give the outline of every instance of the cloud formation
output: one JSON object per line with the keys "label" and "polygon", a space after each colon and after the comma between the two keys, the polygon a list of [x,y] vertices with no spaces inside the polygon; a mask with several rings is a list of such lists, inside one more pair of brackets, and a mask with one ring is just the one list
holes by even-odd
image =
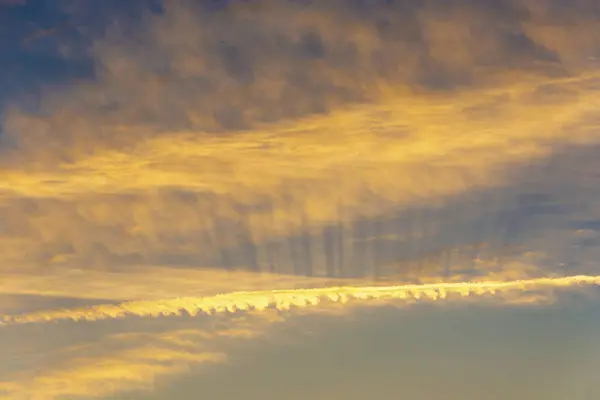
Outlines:
{"label": "cloud formation", "polygon": [[[314,2],[278,1],[234,2],[218,11],[207,11],[203,2],[185,1],[164,2],[162,12],[141,11],[137,22],[117,20],[105,28],[103,37],[95,40],[89,51],[96,62],[96,80],[87,84],[80,84],[66,90],[51,91],[41,100],[41,116],[32,118],[14,109],[6,118],[6,131],[18,131],[18,143],[41,156],[62,155],[68,159],[104,146],[128,146],[148,137],[181,130],[194,130],[198,135],[252,128],[268,123],[315,114],[324,114],[354,102],[378,100],[387,88],[407,85],[415,90],[453,90],[480,84],[493,77],[503,76],[512,84],[516,74],[569,75],[585,68],[589,57],[596,56],[600,46],[597,36],[599,10],[592,0],[559,5],[563,2],[480,1],[350,1]],[[72,19],[84,18],[86,7],[68,4]]]}
{"label": "cloud formation", "polygon": [[[128,24],[121,17],[102,29],[89,29],[89,53],[97,65],[95,79],[45,90],[36,113],[15,106],[5,111],[0,191],[2,269],[23,269],[44,266],[195,265],[340,275],[323,267],[381,250],[357,249],[353,243],[388,230],[381,222],[405,210],[446,204],[447,199],[480,190],[512,185],[512,170],[543,161],[564,145],[596,142],[597,75],[588,59],[597,53],[597,6],[593,3],[488,1],[306,2],[238,2],[210,11],[200,2],[166,2],[160,12],[133,7],[138,18]],[[91,9],[69,2],[64,11],[85,21]],[[421,234],[415,230],[396,235],[418,241]],[[361,218],[375,222],[359,227]]]}
{"label": "cloud formation", "polygon": [[[135,316],[110,323],[131,322],[134,335],[103,336],[97,345],[61,349],[55,363],[34,374],[30,368],[0,384],[9,398],[19,392],[33,396],[87,395],[110,382],[115,390],[146,385],[158,375],[182,372],[190,363],[222,362],[228,352],[212,345],[215,338],[253,336],[279,318],[268,307],[289,308],[292,303],[308,306],[323,298],[376,297],[383,288],[338,288],[373,285],[369,278],[426,285],[390,288],[383,299],[418,295],[438,297],[452,292],[488,294],[500,284],[501,299],[532,304],[548,301],[548,291],[533,284],[531,297],[521,295],[522,279],[542,279],[543,286],[574,282],[565,277],[547,281],[548,276],[579,273],[556,265],[576,258],[571,244],[590,248],[598,239],[598,208],[589,202],[596,181],[594,156],[581,157],[580,149],[597,145],[598,135],[600,8],[596,1],[523,1],[493,0],[351,1],[239,1],[210,11],[202,1],[165,1],[161,11],[132,8],[136,18],[122,17],[105,26],[75,27],[92,45],[85,50],[96,66],[93,79],[44,88],[37,110],[26,109],[16,100],[4,110],[0,148],[0,292],[7,294],[77,297],[101,304],[90,307],[26,311],[28,300],[15,300],[6,322],[82,319],[94,320],[131,313],[139,316],[248,308],[256,312],[246,321],[225,322],[211,334],[199,329],[146,334]],[[93,11],[80,2],[64,2],[65,10],[75,20],[87,20]],[[558,221],[549,244],[530,232],[544,228],[539,219]],[[63,42],[61,49],[67,58],[80,51]],[[448,282],[470,281],[468,291]],[[28,329],[32,325],[6,326],[1,329]],[[559,162],[571,156],[572,165]]]}
{"label": "cloud formation", "polygon": [[[515,281],[489,281],[370,287],[334,287],[310,289],[230,293],[209,297],[129,302],[116,305],[100,305],[76,309],[48,310],[18,315],[0,316],[0,336],[7,345],[17,340],[16,353],[14,348],[6,348],[4,381],[0,381],[0,394],[8,399],[17,396],[50,399],[66,396],[101,397],[134,390],[148,390],[167,377],[184,373],[192,364],[221,363],[226,360],[231,339],[255,339],[290,315],[298,314],[305,315],[319,314],[352,316],[353,306],[394,305],[402,307],[421,301],[431,301],[449,304],[458,299],[497,304],[543,305],[553,301],[553,291],[581,292],[583,286],[592,287],[600,285],[600,277],[574,276],[561,278],[545,278]],[[18,331],[30,324],[49,323],[46,329],[64,331],[62,335],[50,335],[44,339],[28,343],[36,331]],[[78,343],[76,332],[92,328],[88,324],[92,321],[106,324],[93,342]],[[156,324],[143,323],[134,317],[155,317]],[[70,320],[79,321],[80,328],[76,329],[63,323]],[[166,322],[163,317],[175,315],[180,317]],[[122,319],[122,326],[114,325],[115,319]],[[23,349],[29,344],[33,349]]]}
{"label": "cloud formation", "polygon": [[488,295],[509,298],[516,293],[557,288],[567,288],[581,286],[600,286],[600,277],[590,276],[570,276],[572,277],[546,278],[512,281],[448,282],[414,285],[339,287],[333,287],[287,290],[277,290],[225,293],[214,296],[205,297],[165,299],[145,301],[134,301],[117,304],[94,305],[86,308],[42,311],[16,315],[0,315],[0,322],[4,325],[46,322],[65,320],[89,321],[124,318],[128,316],[154,317],[179,315],[184,312],[193,317],[200,313],[209,315],[223,313],[232,313],[250,310],[261,311],[272,308],[282,312],[296,307],[301,308],[316,306],[325,300],[344,304],[352,300],[365,301],[372,300],[379,301],[410,300],[415,299],[444,300],[450,296],[466,297]]}
{"label": "cloud formation", "polygon": [[[277,321],[268,313],[257,316],[238,317],[205,321],[180,320],[161,327],[160,323],[150,325],[135,323],[105,326],[103,333],[96,335],[96,340],[89,340],[92,327],[81,327],[80,331],[89,333],[84,340],[67,327],[50,327],[49,339],[35,338],[32,332],[21,332],[20,338],[16,339],[17,332],[1,332],[3,340],[16,346],[17,351],[7,348],[0,387],[0,398],[9,399],[23,397],[35,399],[51,399],[73,396],[88,398],[103,397],[130,391],[147,391],[171,376],[184,373],[193,365],[209,365],[227,362],[228,342],[255,338],[262,335],[265,327]],[[36,350],[23,351],[28,345]],[[57,341],[56,338],[62,336],[68,340]]]}
{"label": "cloud formation", "polygon": [[[350,251],[356,238],[390,233],[415,240],[423,233],[398,226],[391,232],[383,221],[422,206],[434,213],[449,199],[483,190],[484,201],[495,201],[500,192],[484,192],[509,186],[515,169],[542,162],[563,145],[593,143],[596,139],[593,115],[597,92],[593,89],[594,75],[573,78],[544,80],[498,89],[483,89],[452,95],[397,97],[381,105],[370,105],[303,120],[301,125],[284,128],[280,125],[227,137],[199,137],[193,133],[175,133],[146,140],[128,152],[106,151],[54,168],[30,171],[27,163],[3,170],[2,195],[3,238],[1,244],[5,267],[23,268],[33,265],[124,265],[147,264],[171,265],[240,266],[265,270],[270,263],[281,267],[277,271],[294,270],[294,253],[316,241],[324,244],[314,250],[313,263],[322,264],[336,245]],[[544,84],[576,92],[577,96],[548,103],[531,100]],[[489,102],[495,103],[497,117],[489,115]],[[362,218],[373,221],[361,228],[357,221]],[[443,221],[432,220],[431,232]],[[499,212],[490,209],[479,212]]]}

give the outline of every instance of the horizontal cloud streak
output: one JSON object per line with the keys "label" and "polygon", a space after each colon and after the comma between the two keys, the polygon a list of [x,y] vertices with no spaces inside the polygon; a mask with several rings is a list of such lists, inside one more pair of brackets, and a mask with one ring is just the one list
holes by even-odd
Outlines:
{"label": "horizontal cloud streak", "polygon": [[[27,324],[62,320],[97,321],[108,318],[104,323],[117,323],[116,319],[127,316],[157,316],[205,313],[212,314],[207,318],[176,318],[165,324],[165,319],[153,328],[133,318],[126,318],[121,322],[131,322],[121,327],[133,332],[109,334],[114,328],[105,327],[100,330],[108,335],[93,342],[63,346],[52,346],[45,352],[38,349],[35,354],[15,353],[24,360],[16,364],[10,356],[3,368],[9,371],[0,382],[0,394],[9,398],[19,396],[38,397],[51,399],[72,396],[89,398],[107,396],[130,391],[151,390],[155,385],[174,375],[185,373],[191,365],[226,362],[230,340],[258,338],[275,323],[283,321],[287,313],[279,314],[286,309],[298,314],[324,313],[349,316],[351,308],[343,305],[379,305],[383,304],[406,305],[419,301],[440,301],[444,304],[455,299],[476,299],[478,303],[487,298],[494,304],[514,304],[539,305],[552,301],[552,292],[558,290],[577,291],[600,284],[600,278],[592,276],[574,276],[513,281],[495,281],[440,283],[386,287],[349,287],[233,293],[201,298],[130,302],[117,305],[102,305],[86,308],[55,311],[51,310],[3,317],[5,325],[0,328],[4,343],[11,343],[6,335],[9,329],[22,346],[34,332],[18,331],[28,328]],[[65,333],[75,332],[69,324],[46,324],[46,331],[66,329]],[[35,371],[27,366],[27,358],[43,356],[46,361],[42,364],[29,361],[35,367]],[[15,371],[10,371],[11,365],[23,365]],[[6,348],[7,356],[16,350]],[[152,332],[161,325],[163,332]]]}
{"label": "horizontal cloud streak", "polygon": [[577,287],[583,285],[600,285],[600,277],[588,276],[574,276],[558,278],[541,278],[526,280],[499,282],[484,282],[436,283],[429,284],[367,287],[336,287],[312,289],[278,290],[259,292],[238,292],[201,298],[183,298],[149,301],[135,301],[113,305],[100,305],[87,308],[43,311],[20,315],[8,315],[0,316],[0,320],[4,325],[56,321],[62,320],[87,321],[124,318],[129,315],[159,317],[157,316],[179,315],[184,312],[192,316],[202,313],[206,314],[221,313],[234,313],[238,311],[253,310],[261,311],[265,309],[274,308],[278,310],[288,310],[295,307],[303,308],[317,305],[322,301],[327,300],[344,304],[351,300],[365,301],[370,300],[394,300],[417,299],[443,300],[450,296],[456,295],[463,297],[486,295],[498,295],[500,299],[507,295],[534,290]]}

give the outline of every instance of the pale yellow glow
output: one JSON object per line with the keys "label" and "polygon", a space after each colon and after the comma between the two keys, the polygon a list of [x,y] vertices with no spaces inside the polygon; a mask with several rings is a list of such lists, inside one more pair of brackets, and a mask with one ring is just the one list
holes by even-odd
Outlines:
{"label": "pale yellow glow", "polygon": [[113,301],[160,299],[179,296],[188,296],[209,295],[231,291],[250,290],[290,289],[308,286],[312,287],[339,286],[347,285],[349,280],[311,277],[289,276],[267,273],[257,273],[246,271],[227,271],[216,269],[180,269],[164,267],[131,267],[121,271],[109,271],[90,268],[77,270],[61,269],[31,273],[0,273],[0,293],[18,295],[51,296],[96,300],[101,299]]}
{"label": "pale yellow glow", "polygon": [[501,298],[521,292],[576,287],[583,285],[600,285],[600,276],[572,276],[559,278],[541,278],[502,282],[479,282],[439,283],[415,285],[356,287],[336,287],[309,289],[260,291],[252,292],[237,292],[207,297],[170,299],[147,301],[133,301],[112,305],[108,304],[76,309],[50,310],[17,315],[3,315],[0,320],[4,324],[12,324],[35,323],[64,320],[87,321],[122,318],[133,316],[152,317],[187,314],[194,316],[198,314],[233,313],[240,311],[270,309],[285,310],[315,306],[324,301],[338,302],[344,304],[352,300],[364,301],[373,300],[387,300],[391,301],[413,299],[444,300],[451,296],[465,297],[489,295]]}

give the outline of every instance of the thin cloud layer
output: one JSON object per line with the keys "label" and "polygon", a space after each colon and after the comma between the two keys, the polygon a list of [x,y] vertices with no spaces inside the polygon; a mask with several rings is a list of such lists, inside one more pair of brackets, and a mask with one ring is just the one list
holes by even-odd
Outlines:
{"label": "thin cloud layer", "polygon": [[[0,148],[0,290],[3,294],[77,297],[103,303],[89,307],[28,311],[13,303],[1,329],[28,329],[33,321],[125,319],[95,323],[129,323],[143,331],[139,316],[210,312],[217,314],[249,308],[248,320],[225,321],[211,333],[198,329],[155,334],[102,335],[96,345],[61,347],[42,370],[24,367],[0,383],[6,397],[52,398],[66,395],[85,396],[150,386],[155,377],[183,373],[189,364],[223,362],[228,353],[214,343],[221,338],[254,337],[281,318],[269,308],[350,315],[340,304],[351,298],[379,305],[401,298],[441,299],[450,296],[498,294],[503,303],[546,304],[557,286],[597,283],[597,278],[547,278],[567,272],[552,264],[572,242],[584,245],[598,238],[594,224],[563,225],[551,248],[537,248],[536,236],[526,243],[509,243],[519,227],[537,227],[533,212],[559,220],[571,211],[554,204],[558,199],[538,191],[537,180],[548,180],[546,168],[560,153],[598,143],[599,75],[595,59],[600,53],[600,9],[596,1],[334,1],[312,2],[272,1],[238,2],[210,11],[199,1],[165,1],[162,11],[143,11],[132,21],[121,19],[97,30],[77,28],[92,44],[87,51],[96,66],[94,79],[44,88],[37,111],[26,110],[16,101],[4,111]],[[65,10],[75,19],[88,19],[90,11],[80,2],[67,2]],[[596,182],[591,168],[576,191],[580,195]],[[391,281],[389,290],[369,286],[371,277]],[[597,208],[582,201],[575,208],[598,215]],[[405,279],[426,285],[394,287]],[[66,58],[74,50],[63,44]],[[561,177],[574,179],[580,170]],[[523,262],[510,258],[525,253]]]}
{"label": "thin cloud layer", "polygon": [[[422,233],[398,225],[393,232],[374,223],[359,232],[353,222],[360,218],[385,220],[391,214],[417,207],[440,208],[449,199],[476,191],[510,186],[514,169],[542,162],[561,146],[594,143],[597,139],[593,114],[598,95],[594,88],[595,74],[575,78],[539,80],[496,89],[479,89],[460,94],[390,96],[386,103],[333,112],[326,116],[303,119],[296,125],[281,125],[226,137],[199,137],[193,132],[171,134],[144,141],[129,152],[105,151],[59,167],[35,171],[27,170],[27,165],[3,170],[2,193],[3,235],[1,244],[4,269],[45,265],[98,266],[148,264],[244,267],[264,270],[273,264],[278,272],[295,270],[293,254],[317,241],[313,257],[314,270],[322,269],[335,241],[348,252],[361,237],[395,234],[417,240]],[[548,102],[533,101],[542,87],[557,87],[577,95]],[[441,221],[433,220],[432,233]]]}
{"label": "thin cloud layer", "polygon": [[[139,21],[129,23],[118,20],[104,29],[104,34],[93,42],[90,52],[97,64],[95,81],[65,90],[50,90],[41,101],[41,116],[33,117],[15,110],[6,117],[5,128],[18,144],[41,157],[76,157],[81,152],[88,154],[104,146],[126,147],[148,137],[180,130],[194,130],[198,135],[252,128],[258,125],[313,114],[323,114],[357,101],[376,101],[386,87],[408,86],[415,90],[442,89],[446,91],[476,85],[494,76],[505,74],[511,84],[515,82],[515,73],[573,74],[586,67],[588,58],[596,56],[600,46],[597,37],[599,11],[593,1],[571,2],[561,8],[559,2],[473,1],[435,1],[359,2],[342,0],[329,2],[266,1],[234,3],[217,11],[207,11],[201,2],[185,1],[165,2],[162,13],[140,12]],[[68,4],[73,19],[85,18],[86,6]]]}
{"label": "thin cloud layer", "polygon": [[[77,337],[69,327],[49,327],[56,334],[49,337],[61,335],[75,339],[74,343],[53,343],[52,339],[41,340],[26,334],[16,341],[18,350],[28,345],[42,349],[19,353],[7,348],[0,387],[0,398],[9,399],[23,397],[35,399],[52,399],[73,396],[88,398],[103,397],[134,390],[148,391],[170,377],[184,373],[193,365],[211,365],[227,362],[227,349],[232,341],[254,339],[264,334],[264,328],[278,320],[268,313],[260,315],[219,319],[212,321],[180,321],[169,324],[170,328],[160,328],[133,323],[120,326],[107,326],[95,341],[76,342]],[[10,333],[2,332],[5,342],[15,342]],[[45,349],[39,342],[48,342]],[[91,327],[80,327],[85,331]]]}
{"label": "thin cloud layer", "polygon": [[[5,111],[0,189],[0,230],[1,268],[16,270],[53,266],[84,268],[146,265],[224,267],[291,273],[354,275],[356,271],[325,271],[327,266],[381,250],[353,244],[388,229],[375,223],[401,211],[445,204],[448,199],[478,190],[511,185],[512,170],[544,160],[563,145],[596,142],[597,77],[589,58],[597,54],[597,6],[593,3],[485,1],[359,2],[268,2],[234,3],[211,12],[201,2],[165,2],[162,11],[131,11],[139,17],[127,25],[122,18],[101,29],[80,30],[79,35],[91,32],[89,53],[97,65],[95,79],[45,89],[37,114],[15,106]],[[91,9],[72,3],[64,11],[85,21]],[[413,242],[427,232],[391,232]],[[366,228],[356,227],[359,219],[376,221]],[[390,261],[382,261],[372,269],[383,269]]]}
{"label": "thin cloud layer", "polygon": [[[56,322],[60,320],[78,320],[80,325],[90,321],[124,319],[124,323],[117,331],[125,329],[125,333],[110,333],[115,329],[105,325],[101,330],[100,337],[92,342],[69,344],[51,343],[45,347],[39,343],[50,339],[36,340],[33,350],[24,351],[28,338],[35,337],[35,330],[18,336],[17,355],[7,348],[4,380],[0,382],[0,394],[9,398],[26,396],[30,398],[50,399],[72,396],[88,398],[107,396],[134,390],[149,390],[170,376],[184,373],[192,365],[221,363],[226,360],[231,339],[256,339],[277,323],[284,321],[289,311],[300,314],[322,314],[352,317],[350,305],[396,305],[402,307],[420,301],[433,301],[447,304],[458,298],[476,300],[480,305],[484,299],[490,304],[542,305],[552,301],[554,290],[581,291],[583,286],[600,284],[600,277],[576,276],[551,279],[547,278],[504,282],[484,281],[480,282],[441,283],[387,287],[343,287],[299,290],[231,293],[211,297],[125,303],[118,305],[101,305],[83,309],[50,310],[20,315],[1,317],[5,324],[0,328],[4,343],[14,343],[19,328],[28,328],[19,324]],[[184,316],[155,326],[140,323],[135,317],[159,317],[179,315],[184,311],[197,318],[197,323]],[[69,325],[51,324],[46,329],[65,329],[66,338],[78,331]],[[197,317],[197,313],[209,313],[211,317]],[[160,325],[164,329],[154,332]]]}

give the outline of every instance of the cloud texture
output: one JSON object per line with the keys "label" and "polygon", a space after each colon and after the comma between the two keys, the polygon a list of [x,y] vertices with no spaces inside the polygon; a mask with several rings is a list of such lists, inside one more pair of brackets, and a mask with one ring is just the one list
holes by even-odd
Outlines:
{"label": "cloud texture", "polygon": [[[89,300],[108,308],[126,301],[160,308],[160,300],[182,297],[197,299],[237,291],[260,293],[277,290],[371,285],[373,280],[420,283],[469,280],[498,281],[597,272],[584,256],[598,253],[600,210],[591,199],[597,194],[598,105],[600,101],[600,5],[592,0],[251,1],[205,2],[179,0],[159,3],[135,2],[117,12],[110,1],[103,10],[82,2],[60,2],[73,27],[48,37],[66,60],[88,59],[94,66],[94,76],[41,88],[32,108],[26,93],[11,100],[4,109],[0,139],[0,293],[15,297],[5,314],[70,317],[71,310],[32,310],[26,296],[59,296]],[[185,321],[179,329],[158,322],[153,329],[133,316],[116,321],[81,322],[81,327],[104,322],[113,328],[98,334],[97,343],[68,350],[75,343],[47,344],[56,360],[35,373],[16,353],[9,380],[0,383],[8,397],[21,393],[40,400],[65,394],[85,396],[99,389],[145,388],[156,376],[181,373],[189,363],[224,362],[227,351],[212,342],[214,338],[254,337],[280,318],[267,311],[235,320],[224,319],[212,330]],[[31,326],[4,326],[1,335],[19,335]],[[61,321],[55,333],[77,331]],[[525,300],[535,305],[548,297],[533,297]],[[104,355],[104,343],[114,351]],[[98,383],[99,376],[114,387]],[[116,378],[129,371],[123,382]]]}
{"label": "cloud texture", "polygon": [[[594,2],[430,1],[235,2],[210,9],[202,2],[176,1],[163,3],[161,12],[131,6],[129,21],[124,16],[102,26],[79,27],[78,34],[92,43],[86,51],[96,64],[95,79],[44,89],[37,113],[27,112],[17,104],[5,111],[3,129],[1,240],[3,268],[55,265],[197,265],[297,271],[310,268],[292,263],[315,241],[325,243],[309,257],[319,270],[353,248],[354,237],[372,236],[389,229],[373,221],[367,228],[351,225],[360,218],[385,220],[408,208],[438,205],[448,197],[508,184],[511,168],[541,162],[562,145],[595,142],[597,78],[590,58],[596,56],[598,11]],[[103,13],[80,4],[67,2],[64,9],[74,21],[89,21],[89,12]]]}

